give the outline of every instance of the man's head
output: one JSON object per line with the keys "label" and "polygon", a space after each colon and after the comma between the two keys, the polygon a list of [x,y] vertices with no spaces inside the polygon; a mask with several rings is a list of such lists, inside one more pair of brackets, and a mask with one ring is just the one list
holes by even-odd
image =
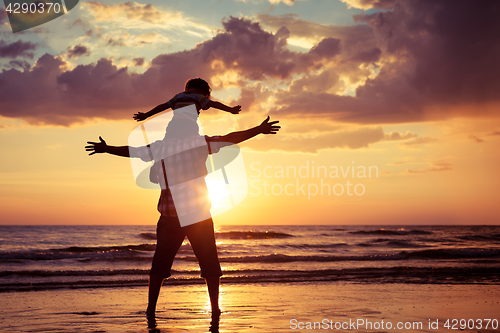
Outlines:
{"label": "man's head", "polygon": [[191,91],[195,90],[209,98],[210,96],[211,89],[208,83],[204,80],[200,78],[195,78],[188,80],[185,85],[185,91]]}

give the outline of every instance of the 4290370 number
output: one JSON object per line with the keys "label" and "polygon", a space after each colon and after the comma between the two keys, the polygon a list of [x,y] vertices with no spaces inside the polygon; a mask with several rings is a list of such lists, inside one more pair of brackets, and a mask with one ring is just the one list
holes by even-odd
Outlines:
{"label": "4290370 number", "polygon": [[499,326],[498,319],[476,319],[478,320],[471,319],[465,320],[467,319],[447,319],[443,326],[444,328],[457,330],[474,329],[486,329],[490,328],[496,330]]}
{"label": "4290370 number", "polygon": [[60,3],[50,3],[38,2],[36,3],[9,3],[6,8],[6,12],[13,14],[29,13],[33,14],[37,13],[41,14],[53,12],[54,13],[60,13],[62,8]]}

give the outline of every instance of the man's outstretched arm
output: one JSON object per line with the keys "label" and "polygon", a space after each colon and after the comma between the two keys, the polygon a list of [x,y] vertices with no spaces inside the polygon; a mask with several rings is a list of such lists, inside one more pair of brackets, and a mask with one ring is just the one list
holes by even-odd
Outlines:
{"label": "man's outstretched arm", "polygon": [[89,156],[98,153],[106,153],[118,156],[126,157],[130,157],[129,148],[129,146],[111,146],[107,145],[105,141],[100,137],[99,138],[100,142],[87,142],[89,145],[85,147],[86,151],[90,151]]}
{"label": "man's outstretched arm", "polygon": [[259,134],[276,134],[281,127],[276,125],[280,121],[275,121],[269,122],[270,118],[269,115],[266,120],[264,120],[261,124],[257,126],[243,131],[233,132],[221,137],[220,140],[222,142],[229,142],[235,144],[245,141],[258,135]]}

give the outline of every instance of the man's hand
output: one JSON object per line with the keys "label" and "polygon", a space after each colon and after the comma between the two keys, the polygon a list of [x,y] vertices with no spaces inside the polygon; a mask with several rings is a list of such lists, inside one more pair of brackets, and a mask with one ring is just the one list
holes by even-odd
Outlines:
{"label": "man's hand", "polygon": [[89,156],[94,154],[97,153],[106,153],[108,147],[106,143],[102,138],[103,137],[99,137],[100,142],[86,142],[91,145],[85,147],[86,149],[86,151],[90,151]]}
{"label": "man's hand", "polygon": [[231,107],[229,112],[233,114],[239,114],[239,113],[241,110],[241,105],[238,105],[234,107]]}
{"label": "man's hand", "polygon": [[258,126],[261,133],[264,134],[276,134],[279,130],[281,127],[274,124],[280,123],[278,122],[280,121],[275,121],[269,122],[270,118],[269,115],[266,120],[265,120]]}
{"label": "man's hand", "polygon": [[147,117],[146,113],[139,112],[136,114],[134,114],[133,119],[134,119],[138,121],[142,121],[148,118],[148,115]]}

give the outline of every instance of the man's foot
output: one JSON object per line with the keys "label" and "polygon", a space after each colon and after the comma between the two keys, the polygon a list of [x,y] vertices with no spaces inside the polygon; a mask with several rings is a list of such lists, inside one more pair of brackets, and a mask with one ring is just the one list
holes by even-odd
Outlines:
{"label": "man's foot", "polygon": [[148,328],[151,329],[155,329],[157,326],[156,320],[154,315],[151,317],[147,316],[147,320]]}
{"label": "man's foot", "polygon": [[152,310],[148,307],[146,311],[146,317],[148,325],[148,328],[152,329],[157,327],[155,316],[155,311],[154,309]]}
{"label": "man's foot", "polygon": [[220,309],[215,309],[217,310],[212,310],[212,319],[210,325],[209,331],[213,333],[218,333],[219,331],[219,326],[221,311]]}

